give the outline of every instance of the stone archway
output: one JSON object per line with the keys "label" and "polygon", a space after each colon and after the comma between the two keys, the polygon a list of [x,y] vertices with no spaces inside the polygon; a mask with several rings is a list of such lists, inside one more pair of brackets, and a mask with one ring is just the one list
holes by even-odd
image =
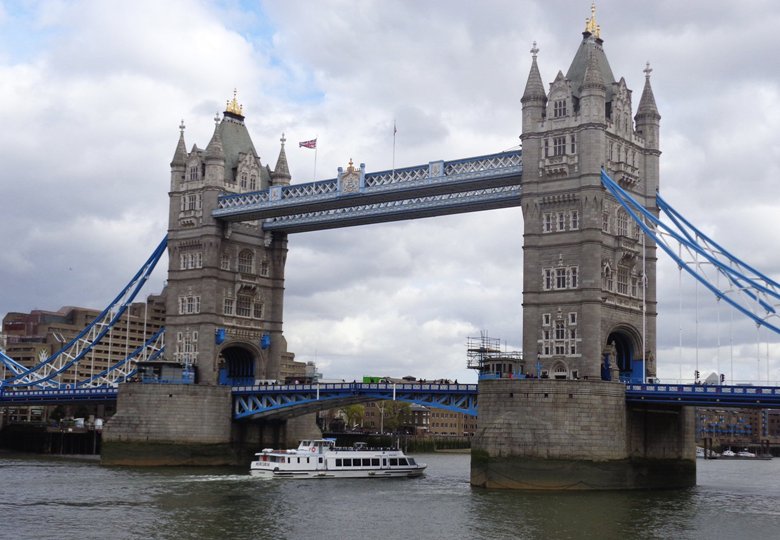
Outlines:
{"label": "stone archway", "polygon": [[613,364],[617,366],[621,379],[633,379],[637,376],[641,377],[641,373],[635,373],[642,370],[642,363],[635,360],[641,360],[641,355],[638,344],[639,342],[637,333],[632,329],[628,327],[621,326],[614,329],[610,332],[607,338],[607,347],[611,349],[614,353],[614,358],[610,359]]}
{"label": "stone archway", "polygon": [[251,348],[241,344],[231,344],[222,349],[220,354],[224,363],[222,367],[224,371],[221,378],[227,378],[228,383],[235,386],[253,385],[256,378],[256,362],[257,354]]}

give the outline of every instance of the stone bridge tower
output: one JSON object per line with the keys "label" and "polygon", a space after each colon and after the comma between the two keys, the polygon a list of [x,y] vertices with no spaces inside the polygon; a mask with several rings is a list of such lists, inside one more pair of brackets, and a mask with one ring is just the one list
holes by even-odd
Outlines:
{"label": "stone bridge tower", "polygon": [[626,387],[617,377],[638,381],[655,375],[654,355],[656,340],[656,246],[647,240],[601,183],[601,167],[649,210],[657,213],[655,196],[659,181],[659,120],[647,69],[644,89],[633,121],[631,94],[624,79],[615,80],[605,54],[593,11],[567,75],[559,72],[546,92],[537,63],[538,50],[534,44],[530,72],[522,100],[524,253],[523,346],[527,372],[539,372],[540,378],[480,380],[478,429],[472,441],[471,484],[490,488],[575,490],[689,487],[696,482],[693,412],[689,407],[627,404]]}
{"label": "stone bridge tower", "polygon": [[183,126],[171,165],[170,207],[168,240],[169,266],[167,289],[166,360],[194,365],[200,384],[217,384],[220,370],[235,384],[251,384],[257,379],[278,379],[281,361],[290,357],[282,334],[284,275],[287,243],[286,233],[264,233],[257,222],[229,223],[214,219],[211,215],[221,194],[258,191],[273,185],[289,185],[290,179],[283,139],[275,170],[263,164],[255,149],[245,124],[243,110],[234,97],[228,104],[220,121],[218,114],[213,136],[204,151],[195,145],[187,153]]}
{"label": "stone bridge tower", "polygon": [[[655,196],[659,181],[659,117],[650,83],[649,68],[634,123],[632,119],[632,92],[622,77],[616,82],[604,51],[595,15],[589,19],[583,39],[565,76],[560,70],[546,92],[537,63],[538,50],[534,44],[531,70],[522,100],[524,254],[523,349],[532,372],[539,368],[540,375],[558,379],[603,378],[642,380],[646,370],[648,378],[655,375],[656,313],[656,247],[651,241],[645,241],[640,229],[601,184],[600,173],[602,168],[646,207],[656,212]],[[608,357],[612,373],[602,373],[602,365]]]}

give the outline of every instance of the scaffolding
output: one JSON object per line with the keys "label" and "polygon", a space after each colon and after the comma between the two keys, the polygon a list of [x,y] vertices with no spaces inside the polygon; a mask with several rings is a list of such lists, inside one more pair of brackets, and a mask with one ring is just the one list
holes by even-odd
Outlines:
{"label": "scaffolding", "polygon": [[478,370],[481,376],[488,373],[494,373],[500,377],[523,372],[522,360],[523,358],[522,351],[507,351],[505,345],[502,351],[501,339],[489,337],[487,331],[482,331],[479,337],[467,337],[467,368]]}

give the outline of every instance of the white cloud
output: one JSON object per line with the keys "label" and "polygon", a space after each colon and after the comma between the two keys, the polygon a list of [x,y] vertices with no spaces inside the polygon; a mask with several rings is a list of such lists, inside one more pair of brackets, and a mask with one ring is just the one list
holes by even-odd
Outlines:
{"label": "white cloud", "polygon": [[[31,11],[0,9],[0,156],[5,166],[0,188],[4,209],[0,224],[0,313],[75,304],[102,307],[134,272],[166,231],[169,164],[184,117],[187,146],[207,144],[213,129],[212,118],[237,86],[255,145],[264,162],[275,165],[281,132],[286,132],[294,183],[313,179],[313,153],[293,143],[319,136],[317,178],[331,177],[351,158],[375,171],[393,166],[392,122],[397,124],[396,167],[503,151],[517,145],[521,127],[520,99],[529,69],[531,42],[538,41],[540,69],[545,82],[566,71],[577,48],[587,8],[562,1],[357,2],[346,0],[266,2],[251,8],[242,2],[142,1],[129,3],[85,1],[29,3]],[[327,377],[357,378],[367,373],[467,379],[464,339],[484,329],[517,347],[521,343],[522,293],[522,220],[519,208],[482,213],[290,236],[286,289],[285,334],[298,359],[317,360]],[[774,221],[779,212],[777,131],[780,126],[780,75],[773,69],[780,12],[772,2],[660,2],[633,4],[606,0],[597,5],[605,49],[616,77],[625,76],[637,103],[646,60],[652,61],[654,92],[662,115],[662,193],[696,224],[743,257],[776,276],[780,273],[780,258],[773,246]],[[678,290],[675,266],[664,262],[659,282],[659,366],[670,378],[678,367],[677,297],[685,298],[685,376],[690,376],[695,292],[689,279]],[[712,349],[721,328],[711,305],[700,312],[699,337]],[[749,326],[736,337],[740,361],[749,366],[753,337]],[[148,288],[159,291],[165,276],[159,271]],[[712,363],[712,350],[699,353]]]}

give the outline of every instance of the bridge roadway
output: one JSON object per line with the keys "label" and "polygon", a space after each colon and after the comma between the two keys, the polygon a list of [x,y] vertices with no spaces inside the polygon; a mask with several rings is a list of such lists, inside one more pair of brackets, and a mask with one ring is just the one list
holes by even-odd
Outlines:
{"label": "bridge roadway", "polygon": [[338,178],[286,186],[272,186],[268,189],[249,193],[221,195],[212,216],[224,221],[241,221],[262,220],[262,230],[292,233],[461,213],[517,206],[521,205],[522,156],[520,150],[449,161],[435,161],[423,165],[369,173],[363,167],[341,172]]}
{"label": "bridge roadway", "polygon": [[[477,414],[477,384],[387,383],[330,383],[326,384],[271,385],[244,387],[233,387],[233,416],[235,420],[255,418],[284,418],[355,403],[377,400],[396,400],[473,415]],[[705,407],[739,408],[743,407],[766,408],[780,408],[780,387],[762,386],[717,386],[682,384],[656,384],[628,383],[626,387],[626,399],[628,403],[672,404]],[[37,390],[0,389],[0,407],[108,402],[117,400],[117,387],[106,386]]]}

